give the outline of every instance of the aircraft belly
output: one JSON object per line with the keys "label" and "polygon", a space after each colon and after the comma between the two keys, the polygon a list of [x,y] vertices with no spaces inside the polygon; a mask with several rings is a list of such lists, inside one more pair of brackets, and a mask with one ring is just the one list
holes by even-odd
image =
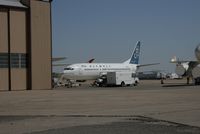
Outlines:
{"label": "aircraft belly", "polygon": [[94,80],[98,78],[99,76],[97,72],[86,72],[82,73],[80,76],[79,74],[79,79],[86,80]]}

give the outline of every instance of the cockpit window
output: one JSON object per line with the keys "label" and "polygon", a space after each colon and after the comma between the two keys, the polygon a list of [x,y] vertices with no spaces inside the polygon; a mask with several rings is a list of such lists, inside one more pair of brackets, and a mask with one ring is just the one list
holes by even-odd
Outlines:
{"label": "cockpit window", "polygon": [[68,67],[66,68],[63,69],[65,70],[74,70],[74,68]]}

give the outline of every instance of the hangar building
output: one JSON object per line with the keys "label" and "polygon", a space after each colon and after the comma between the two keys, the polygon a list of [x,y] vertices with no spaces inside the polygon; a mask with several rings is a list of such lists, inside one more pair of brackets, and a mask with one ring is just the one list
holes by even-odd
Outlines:
{"label": "hangar building", "polygon": [[3,90],[11,91],[12,90],[21,90],[44,89],[51,89],[52,85],[51,74],[52,76],[52,65],[51,67],[52,51],[51,14],[51,0],[0,0],[0,91]]}

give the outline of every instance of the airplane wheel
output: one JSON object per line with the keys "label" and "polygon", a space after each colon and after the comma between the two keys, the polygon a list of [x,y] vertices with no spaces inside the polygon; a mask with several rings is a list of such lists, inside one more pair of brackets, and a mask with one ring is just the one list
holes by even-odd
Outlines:
{"label": "airplane wheel", "polygon": [[137,83],[134,83],[136,84],[134,84],[132,85],[137,86]]}
{"label": "airplane wheel", "polygon": [[124,81],[121,82],[121,87],[124,87],[125,85]]}
{"label": "airplane wheel", "polygon": [[135,86],[139,85],[138,84],[138,81],[135,81],[134,87]]}

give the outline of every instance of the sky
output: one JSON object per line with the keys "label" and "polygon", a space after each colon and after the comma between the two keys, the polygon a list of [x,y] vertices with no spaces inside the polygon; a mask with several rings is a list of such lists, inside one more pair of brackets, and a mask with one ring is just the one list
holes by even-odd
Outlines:
{"label": "sky", "polygon": [[[194,54],[194,49],[200,42],[200,0],[54,0],[52,3],[52,38],[53,57],[68,57],[64,62],[67,64],[80,63],[87,62],[90,58],[95,58],[95,62],[100,63],[121,63],[128,59],[129,59],[137,41],[142,41],[140,60],[140,64],[157,63],[159,61],[160,65],[144,68],[143,71],[150,70],[163,70],[167,72],[174,72],[175,68],[174,64],[168,63],[173,56],[177,56],[179,59],[186,60],[196,60]],[[60,68],[54,68],[54,71],[60,71]]]}

